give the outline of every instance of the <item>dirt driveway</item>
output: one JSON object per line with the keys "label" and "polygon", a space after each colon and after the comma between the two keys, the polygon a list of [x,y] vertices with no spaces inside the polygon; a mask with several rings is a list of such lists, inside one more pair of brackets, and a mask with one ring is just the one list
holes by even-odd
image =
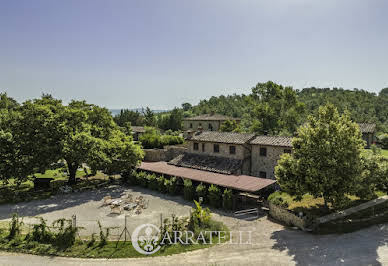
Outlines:
{"label": "dirt driveway", "polygon": [[[265,217],[252,221],[248,221],[227,216],[222,213],[215,213],[214,218],[227,224],[232,231],[252,231],[252,245],[235,245],[225,244],[188,253],[162,257],[139,259],[94,260],[43,257],[19,254],[0,253],[0,265],[25,265],[27,260],[29,265],[180,265],[388,265],[388,224],[373,227],[350,234],[320,236],[289,229],[270,221]],[[17,210],[20,215],[39,215],[49,219],[53,219],[70,216],[76,212],[80,220],[91,221],[90,225],[94,224],[97,217],[102,223],[113,224],[123,217],[109,216],[109,211],[99,208],[101,199],[108,194],[119,196],[126,191],[133,193],[141,193],[150,200],[150,207],[144,212],[144,216],[133,217],[131,227],[145,222],[158,223],[160,213],[170,214],[187,215],[192,206],[178,197],[170,197],[139,188],[127,189],[115,186],[107,189],[97,191],[57,196],[51,199],[13,205],[0,205],[0,219],[4,219]]]}

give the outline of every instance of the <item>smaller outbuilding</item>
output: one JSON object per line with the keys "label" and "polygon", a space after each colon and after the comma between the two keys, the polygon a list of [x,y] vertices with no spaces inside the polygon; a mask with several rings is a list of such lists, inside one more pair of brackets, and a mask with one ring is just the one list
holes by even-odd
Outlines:
{"label": "smaller outbuilding", "polygon": [[370,148],[372,144],[374,144],[376,141],[376,124],[368,123],[358,123],[360,130],[361,131],[363,140],[366,141],[366,148]]}
{"label": "smaller outbuilding", "polygon": [[228,120],[233,120],[237,122],[238,123],[240,123],[241,119],[218,114],[203,114],[205,115],[194,116],[196,117],[184,118],[183,121],[183,127],[184,131],[195,131],[199,130],[210,131],[219,131],[222,123],[223,123]]}

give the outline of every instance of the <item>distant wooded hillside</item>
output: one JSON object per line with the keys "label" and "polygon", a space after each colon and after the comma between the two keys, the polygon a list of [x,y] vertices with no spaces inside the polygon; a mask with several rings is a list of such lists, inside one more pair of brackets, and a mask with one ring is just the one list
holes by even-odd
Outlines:
{"label": "distant wooded hillside", "polygon": [[[352,119],[357,122],[376,123],[379,131],[388,132],[388,88],[382,89],[379,94],[357,89],[351,90],[346,90],[339,88],[317,88],[314,87],[301,90],[294,90],[298,101],[304,105],[303,112],[298,112],[298,124],[303,123],[307,117],[307,115],[316,113],[319,107],[328,103],[334,104],[341,113],[345,110],[349,111]],[[276,105],[282,101],[278,102],[276,100],[281,98],[282,93],[278,93],[267,84],[274,84],[268,81],[267,83],[259,83],[256,87],[252,88],[253,93],[249,95],[233,95],[213,97],[209,99],[200,101],[198,105],[193,106],[184,113],[185,116],[189,116],[210,113],[216,113],[243,118],[243,123],[246,128],[249,128],[255,105],[251,105],[256,101],[261,99],[263,104],[265,97],[272,105]],[[265,87],[265,92],[261,91],[261,95],[257,95],[257,87]],[[276,115],[281,115],[282,110],[278,110]],[[287,97],[283,97],[283,101],[287,102]],[[276,107],[269,104],[268,108]],[[284,112],[290,112],[288,109]]]}

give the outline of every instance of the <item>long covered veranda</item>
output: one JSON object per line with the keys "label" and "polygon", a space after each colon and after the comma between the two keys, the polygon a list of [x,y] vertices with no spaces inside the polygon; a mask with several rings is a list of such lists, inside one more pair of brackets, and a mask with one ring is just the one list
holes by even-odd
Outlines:
{"label": "long covered veranda", "polygon": [[173,176],[185,179],[190,179],[196,182],[200,182],[217,185],[221,187],[232,189],[238,193],[234,193],[234,209],[238,208],[239,203],[243,205],[243,208],[250,203],[259,201],[257,194],[261,191],[269,188],[277,182],[275,180],[243,175],[229,175],[206,171],[183,167],[179,167],[171,165],[166,162],[158,161],[160,162],[142,162],[138,169],[145,171],[168,176]]}

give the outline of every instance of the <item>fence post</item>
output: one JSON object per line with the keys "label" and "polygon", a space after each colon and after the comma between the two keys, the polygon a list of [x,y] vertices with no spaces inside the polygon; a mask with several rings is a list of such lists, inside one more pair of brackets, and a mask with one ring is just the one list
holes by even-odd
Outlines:
{"label": "fence post", "polygon": [[76,228],[77,224],[76,226],[76,215],[74,215],[76,214],[72,215],[72,227],[75,228]]}

